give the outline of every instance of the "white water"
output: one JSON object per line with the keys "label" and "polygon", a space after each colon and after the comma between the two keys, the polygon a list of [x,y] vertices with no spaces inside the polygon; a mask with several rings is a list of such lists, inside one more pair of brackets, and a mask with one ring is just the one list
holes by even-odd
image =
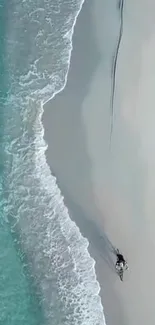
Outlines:
{"label": "white water", "polygon": [[[98,325],[105,324],[103,309],[99,293],[100,288],[96,278],[94,263],[88,252],[88,241],[82,237],[78,228],[71,220],[64,204],[62,195],[56,183],[56,179],[52,176],[45,157],[46,145],[44,141],[44,129],[41,121],[43,112],[43,104],[63,89],[66,84],[72,49],[72,37],[77,17],[82,7],[83,1],[78,2],[74,0],[69,2],[65,17],[58,17],[58,26],[52,24],[56,14],[62,13],[60,1],[55,3],[54,12],[49,13],[51,2],[47,1],[38,8],[34,9],[31,1],[23,2],[23,6],[14,2],[10,11],[10,30],[8,27],[7,54],[7,64],[10,71],[11,88],[6,106],[6,118],[5,133],[11,135],[6,141],[6,153],[9,162],[7,171],[6,182],[9,189],[9,196],[6,209],[8,219],[13,218],[14,222],[13,228],[18,229],[22,246],[28,257],[30,267],[35,277],[36,284],[41,292],[43,309],[45,314],[45,318],[49,324],[67,324]],[[29,43],[22,53],[22,47],[26,45],[26,39]],[[17,28],[11,29],[11,20]],[[25,31],[25,42],[23,42],[23,31]],[[52,49],[57,49],[54,54]],[[51,28],[55,28],[54,33]]]}

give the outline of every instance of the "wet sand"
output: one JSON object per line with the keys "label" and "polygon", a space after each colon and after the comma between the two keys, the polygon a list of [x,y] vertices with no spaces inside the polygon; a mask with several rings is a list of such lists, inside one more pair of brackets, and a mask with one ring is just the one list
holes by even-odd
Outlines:
{"label": "wet sand", "polygon": [[[79,227],[82,233],[90,242],[89,251],[96,261],[96,270],[101,289],[101,296],[107,325],[138,325],[153,324],[155,320],[154,304],[155,296],[155,290],[154,271],[155,261],[151,261],[151,268],[144,266],[144,253],[147,265],[150,265],[150,260],[154,254],[155,236],[154,205],[155,169],[155,153],[154,103],[155,65],[154,60],[155,50],[154,15],[153,1],[140,1],[136,4],[131,0],[124,4],[123,21],[123,33],[117,61],[114,103],[113,110],[113,128],[111,146],[109,142],[112,111],[111,103],[112,75],[112,68],[117,45],[120,28],[120,14],[117,2],[97,0],[99,1],[86,0],[78,18],[73,39],[73,50],[67,84],[64,90],[46,105],[43,120],[45,128],[45,138],[48,143],[47,159],[52,171],[56,176],[66,204],[73,219]],[[124,282],[121,283],[114,270],[115,256],[113,252],[113,246],[119,247],[127,258],[130,269],[124,276]]]}

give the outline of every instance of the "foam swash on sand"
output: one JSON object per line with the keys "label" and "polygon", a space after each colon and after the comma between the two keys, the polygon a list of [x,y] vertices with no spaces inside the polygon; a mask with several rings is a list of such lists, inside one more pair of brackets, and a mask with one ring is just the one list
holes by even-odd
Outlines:
{"label": "foam swash on sand", "polygon": [[[100,288],[96,278],[94,263],[88,252],[88,241],[81,234],[75,223],[71,221],[68,211],[63,202],[63,198],[56,182],[56,178],[52,176],[49,168],[46,162],[45,153],[47,146],[44,140],[44,130],[41,121],[43,110],[43,104],[64,88],[69,67],[72,47],[72,36],[75,23],[83,4],[83,0],[57,1],[40,1],[36,3],[29,0],[19,2],[15,0],[8,4],[4,4],[6,22],[4,39],[5,53],[3,58],[6,71],[7,88],[5,97],[0,101],[3,109],[3,142],[2,151],[4,158],[2,204],[3,222],[11,235],[12,245],[17,248],[21,247],[18,262],[24,281],[30,281],[24,270],[25,264],[36,291],[36,300],[41,302],[37,312],[42,312],[43,318],[30,314],[30,308],[22,306],[23,302],[30,295],[28,282],[24,282],[26,288],[18,305],[19,313],[17,309],[12,320],[12,324],[16,324],[21,318],[20,314],[24,315],[22,324],[60,324],[105,325],[102,303],[99,294]],[[0,319],[4,325],[9,324],[8,311],[5,315],[5,305],[4,310],[0,315]],[[13,290],[18,296],[18,282]]]}

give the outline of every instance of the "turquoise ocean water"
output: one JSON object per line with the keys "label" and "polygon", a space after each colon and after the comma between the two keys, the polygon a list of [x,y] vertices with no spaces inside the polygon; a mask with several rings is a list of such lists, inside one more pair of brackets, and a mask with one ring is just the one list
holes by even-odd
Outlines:
{"label": "turquoise ocean water", "polygon": [[0,0],[0,140],[0,270],[0,324],[7,325],[29,324],[74,325],[98,325],[105,324],[103,310],[99,295],[99,285],[97,281],[94,266],[94,261],[90,256],[87,249],[88,241],[82,237],[79,230],[69,217],[68,211],[63,202],[63,198],[46,162],[45,153],[47,146],[43,139],[44,131],[41,120],[43,112],[43,104],[64,88],[67,78],[71,53],[73,28],[77,17],[82,7],[83,0],[40,0],[36,1],[26,0],[16,0],[8,1]]}

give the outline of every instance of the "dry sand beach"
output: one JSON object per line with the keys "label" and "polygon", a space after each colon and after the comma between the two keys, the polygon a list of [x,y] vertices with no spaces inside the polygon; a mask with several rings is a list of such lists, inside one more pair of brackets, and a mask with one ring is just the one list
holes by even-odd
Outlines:
{"label": "dry sand beach", "polygon": [[[67,206],[73,219],[79,227],[83,235],[87,237],[90,243],[89,251],[96,261],[97,277],[101,286],[101,294],[107,325],[147,325],[155,324],[155,282],[154,278],[155,260],[154,256],[155,236],[155,202],[154,198],[155,180],[155,90],[155,3],[150,0],[137,1],[129,0],[125,1],[123,11],[123,32],[117,60],[113,114],[113,126],[111,144],[109,147],[109,140],[112,111],[110,99],[112,86],[112,67],[120,30],[120,14],[117,1],[93,0],[86,0],[78,18],[73,39],[73,50],[66,88],[46,105],[43,120],[45,128],[45,138],[48,144],[47,159],[52,171],[56,176]],[[114,270],[115,257],[112,251],[112,245],[119,247],[127,258],[130,270],[124,275],[124,282],[121,283]]]}

